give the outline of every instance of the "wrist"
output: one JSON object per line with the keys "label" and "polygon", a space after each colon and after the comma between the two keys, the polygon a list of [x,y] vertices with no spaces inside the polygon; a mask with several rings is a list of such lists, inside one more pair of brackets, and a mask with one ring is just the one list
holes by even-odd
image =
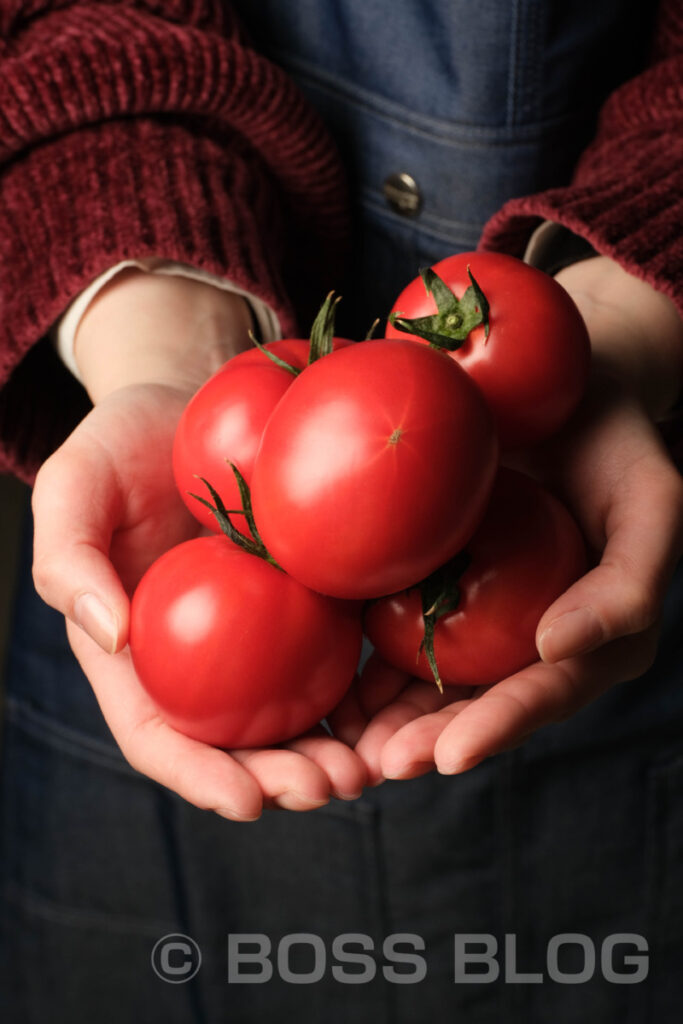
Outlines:
{"label": "wrist", "polygon": [[662,417],[677,400],[683,381],[683,323],[673,302],[646,282],[630,274],[608,257],[598,256],[567,267],[556,274],[556,278],[574,299],[586,322],[591,340],[592,356],[595,375],[612,380],[616,386],[638,400],[654,420]]}
{"label": "wrist", "polygon": [[84,385],[95,404],[111,392],[127,386],[146,383],[161,384],[192,393],[232,356],[250,346],[248,333],[252,328],[251,310],[244,298],[200,281],[177,277],[157,276],[129,267],[119,273],[98,292],[83,316],[74,339],[74,358]]}

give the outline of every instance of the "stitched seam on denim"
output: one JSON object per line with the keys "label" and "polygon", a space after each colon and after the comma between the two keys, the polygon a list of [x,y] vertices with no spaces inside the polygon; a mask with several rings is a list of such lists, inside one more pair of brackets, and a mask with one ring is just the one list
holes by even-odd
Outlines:
{"label": "stitched seam on denim", "polygon": [[[452,221],[423,213],[413,222],[390,210],[382,200],[380,193],[365,189],[362,194],[364,207],[371,212],[406,230],[412,229],[416,237],[426,235],[443,242],[452,242],[454,235],[461,236],[458,240],[477,245],[483,224]],[[438,230],[441,226],[446,230]]]}
{"label": "stitched seam on denim", "polygon": [[540,72],[543,54],[540,50],[541,6],[537,0],[514,0],[508,77],[507,104],[507,123],[511,131],[527,123],[526,118],[539,118],[528,123],[539,123],[540,115],[539,107],[542,95],[540,88]]}
{"label": "stitched seam on denim", "polygon": [[451,231],[473,234],[476,230],[478,238],[482,225],[478,222],[465,222],[435,215],[423,211],[417,219],[409,220],[391,210],[387,205],[379,191],[367,187],[362,190],[363,204],[375,209],[388,217],[397,224],[400,224],[407,228],[411,226],[417,231],[432,229],[431,233],[437,233],[440,227]]}
{"label": "stitched seam on denim", "polygon": [[[550,128],[581,120],[585,115],[583,111],[558,115],[532,123],[496,126],[487,126],[444,120],[426,115],[418,115],[415,111],[351,84],[346,80],[321,71],[305,62],[288,54],[280,57],[278,62],[295,74],[310,87],[337,98],[340,94],[378,118],[398,126],[405,131],[443,143],[461,144],[465,148],[481,147],[487,144],[502,145],[538,141]],[[480,136],[480,140],[473,140],[472,135]]]}
{"label": "stitched seam on denim", "polygon": [[8,882],[5,891],[5,896],[8,902],[38,916],[58,924],[82,927],[96,928],[124,933],[135,932],[157,938],[179,930],[176,922],[155,921],[65,906],[38,895],[13,882]]}
{"label": "stitched seam on denim", "polygon": [[111,747],[84,734],[68,728],[13,697],[7,697],[5,716],[16,727],[47,745],[101,766],[135,778],[141,777],[125,760],[121,754],[119,759],[116,754],[118,748]]}
{"label": "stitched seam on denim", "polygon": [[527,98],[527,104],[531,101],[533,112],[541,119],[545,105],[542,101],[545,94],[542,90],[542,81],[545,75],[543,40],[545,36],[546,23],[545,18],[545,4],[539,0],[533,0],[528,28],[529,32],[529,49],[526,62],[528,87]]}
{"label": "stitched seam on denim", "polygon": [[[649,954],[657,953],[658,913],[658,902],[660,891],[660,873],[658,840],[659,832],[658,817],[660,809],[661,787],[656,771],[651,770],[647,782],[647,799],[644,844],[643,921],[643,931],[648,943]],[[643,1001],[643,1009],[646,1013],[645,1020],[653,1019],[653,1011],[651,985],[633,987],[643,988],[647,990],[642,997]]]}
{"label": "stitched seam on denim", "polygon": [[[53,748],[119,773],[150,785],[156,785],[153,781],[135,771],[125,760],[121,754],[121,760],[115,759],[115,753],[109,753],[106,745],[83,734],[70,729],[37,712],[28,705],[12,697],[8,697],[5,703],[7,720],[12,722],[13,726]],[[335,800],[311,813],[322,813],[346,820],[363,823],[373,815],[373,809],[365,805],[360,801],[348,802]],[[113,752],[119,748],[112,748]]]}
{"label": "stitched seam on denim", "polygon": [[[370,861],[371,874],[367,886],[370,898],[373,900],[377,934],[386,936],[395,933],[399,930],[391,912],[388,894],[388,879],[387,860],[382,827],[383,817],[380,805],[373,808],[371,827],[366,837],[365,852],[366,862]],[[384,997],[381,1008],[384,1014],[382,1024],[387,1024],[398,1019],[399,1014],[397,985],[383,985]]]}
{"label": "stitched seam on denim", "polygon": [[[676,746],[654,757],[649,771],[648,784],[648,810],[647,823],[644,898],[644,934],[648,942],[651,965],[655,968],[660,952],[661,937],[664,930],[666,910],[663,877],[666,865],[666,854],[665,847],[667,836],[669,802],[674,781],[670,776],[683,769],[683,755],[680,751],[680,739],[677,739]],[[648,1015],[640,1018],[650,1020],[652,1016],[653,985],[636,986],[645,990],[644,1010]]]}
{"label": "stitched seam on denim", "polygon": [[510,44],[508,52],[508,76],[506,118],[506,124],[509,129],[515,125],[517,104],[517,98],[516,94],[518,75],[520,24],[520,0],[512,0]]}
{"label": "stitched seam on denim", "polygon": [[[180,926],[179,931],[188,936],[196,933],[192,922],[192,900],[187,888],[191,880],[182,865],[182,829],[177,821],[181,810],[178,800],[168,800],[166,792],[160,791],[156,795],[155,804],[157,815],[156,821],[162,837],[166,870],[169,880],[169,888],[175,913]],[[208,1017],[203,986],[198,986],[195,981],[186,991],[192,1012],[191,1015],[196,1024],[207,1024]]]}
{"label": "stitched seam on denim", "polygon": [[[515,805],[515,796],[519,791],[524,792],[523,778],[524,766],[516,750],[500,754],[495,767],[495,823],[500,839],[498,859],[498,873],[500,889],[500,909],[499,928],[502,936],[518,932],[520,925],[525,919],[523,911],[518,918],[519,902],[517,896],[521,883],[519,838],[523,833],[520,816],[524,809]],[[500,1021],[522,1019],[525,1015],[527,994],[524,985],[514,984],[498,985],[498,1013]]]}

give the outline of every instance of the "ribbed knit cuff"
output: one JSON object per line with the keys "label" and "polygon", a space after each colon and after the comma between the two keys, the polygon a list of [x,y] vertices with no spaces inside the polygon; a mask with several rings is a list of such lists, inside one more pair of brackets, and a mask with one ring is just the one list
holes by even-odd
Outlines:
{"label": "ribbed knit cuff", "polygon": [[[70,4],[42,2],[27,16],[24,4],[0,13],[0,301],[3,312],[0,333],[0,466],[28,476],[74,425],[74,395],[65,401],[51,356],[40,341],[75,296],[107,267],[129,257],[155,256],[189,264],[232,280],[273,307],[286,331],[293,329],[293,314],[282,281],[305,252],[312,276],[325,265],[324,253],[340,253],[348,230],[346,191],[338,155],[321,121],[283,71],[249,48],[226,6],[212,0],[172,0],[167,4],[125,3]],[[291,279],[317,295],[319,286],[298,270]],[[320,289],[329,286],[330,270],[324,267]]]}
{"label": "ribbed knit cuff", "polygon": [[642,191],[636,190],[631,182],[622,180],[607,181],[584,188],[555,189],[538,195],[509,201],[486,225],[480,243],[482,249],[504,251],[521,257],[530,235],[542,220],[553,220],[588,241],[599,254],[611,257],[633,275],[649,283],[672,299],[683,316],[683,237],[672,215],[680,201],[680,186],[663,175],[656,180],[643,185]]}
{"label": "ribbed knit cuff", "polygon": [[293,316],[280,280],[282,214],[274,198],[273,186],[261,164],[238,139],[217,141],[197,135],[180,120],[129,119],[87,128],[36,147],[5,169],[0,194],[0,219],[11,228],[0,241],[2,255],[3,337],[0,374],[7,382],[0,393],[0,445],[5,455],[0,467],[29,478],[43,459],[66,437],[84,411],[82,401],[73,409],[74,396],[70,387],[62,393],[62,373],[45,346],[39,346],[26,366],[19,367],[27,352],[43,337],[75,296],[106,268],[128,257],[160,256],[192,265],[222,277],[229,277],[240,287],[258,296],[276,311],[286,331],[293,329]]}
{"label": "ribbed knit cuff", "polygon": [[[683,315],[683,57],[676,57],[651,68],[613,94],[603,110],[597,138],[582,157],[571,185],[510,201],[486,224],[479,247],[521,255],[531,232],[542,219],[555,221],[588,241],[598,253],[615,259],[628,271],[671,298]],[[683,44],[683,17],[678,38]]]}

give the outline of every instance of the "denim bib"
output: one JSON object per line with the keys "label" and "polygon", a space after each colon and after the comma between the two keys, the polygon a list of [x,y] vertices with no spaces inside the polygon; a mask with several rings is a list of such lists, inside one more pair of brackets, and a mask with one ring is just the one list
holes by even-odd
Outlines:
{"label": "denim bib", "polygon": [[[363,315],[381,315],[376,298],[387,305],[421,265],[476,246],[484,223],[508,199],[567,182],[579,155],[593,134],[599,105],[612,89],[644,64],[654,6],[635,0],[572,0],[572,4],[542,0],[346,0],[262,0],[256,5],[243,0],[236,5],[257,47],[288,71],[322,114],[342,150],[351,180],[356,216],[354,268],[368,292],[367,277],[372,274],[375,306]],[[412,182],[406,199],[413,207],[402,211],[392,185],[401,174]]]}

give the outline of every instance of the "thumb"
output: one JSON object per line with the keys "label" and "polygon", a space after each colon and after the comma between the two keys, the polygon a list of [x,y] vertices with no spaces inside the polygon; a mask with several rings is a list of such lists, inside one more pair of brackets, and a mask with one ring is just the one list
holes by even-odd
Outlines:
{"label": "thumb", "polygon": [[101,648],[110,653],[118,652],[127,642],[129,619],[129,601],[122,584],[108,556],[112,535],[122,513],[123,499],[117,474],[108,453],[99,446],[85,444],[76,431],[41,468],[36,478],[32,500],[34,520],[34,550],[33,577],[37,592],[45,601],[83,629]]}
{"label": "thumb", "polygon": [[650,465],[652,472],[639,471],[637,486],[625,487],[609,512],[607,519],[607,541],[600,564],[580,579],[553,603],[540,620],[536,635],[538,651],[545,663],[554,663],[571,656],[586,653],[616,638],[643,632],[657,620],[666,587],[683,549],[683,486],[679,475],[670,463],[658,460]]}

